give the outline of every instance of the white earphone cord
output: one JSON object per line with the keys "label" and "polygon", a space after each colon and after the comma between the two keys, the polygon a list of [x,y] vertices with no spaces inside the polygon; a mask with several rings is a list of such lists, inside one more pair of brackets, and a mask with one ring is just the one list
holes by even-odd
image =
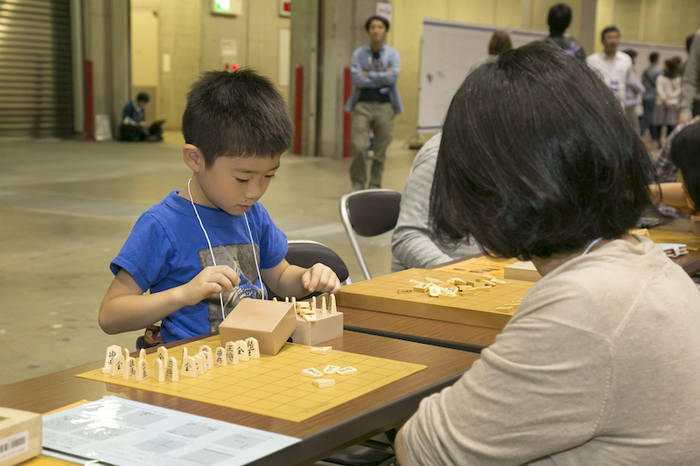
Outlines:
{"label": "white earphone cord", "polygon": [[[216,261],[214,256],[213,249],[208,234],[199,215],[192,197],[190,188],[191,178],[190,178],[187,185],[188,193],[192,206],[201,228],[206,238],[213,265],[216,266]],[[266,299],[266,291],[262,279],[257,260],[252,234],[246,214],[244,211],[244,216],[249,234],[254,257],[254,261],[260,282],[262,294],[262,299]],[[223,291],[219,295],[222,317],[222,321],[226,319],[222,295]]]}

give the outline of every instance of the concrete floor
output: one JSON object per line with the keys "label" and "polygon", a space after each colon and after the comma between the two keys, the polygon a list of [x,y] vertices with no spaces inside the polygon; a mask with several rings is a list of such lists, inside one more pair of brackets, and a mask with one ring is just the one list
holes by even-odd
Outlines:
{"label": "concrete floor", "polygon": [[[182,140],[178,134],[167,134],[164,143],[140,143],[56,141],[48,142],[4,142],[0,151],[0,336],[0,351],[3,356],[0,385],[103,359],[106,346],[115,344],[135,350],[135,338],[143,332],[133,332],[112,336],[104,334],[97,323],[99,305],[113,277],[108,266],[118,252],[140,213],[163,198],[170,191],[184,186],[191,173],[181,159]],[[284,155],[280,169],[262,201],[277,225],[292,239],[310,239],[320,241],[335,250],[347,264],[353,281],[360,281],[363,277],[340,220],[338,202],[341,196],[350,191],[349,160],[303,157]],[[401,148],[408,135],[396,135],[384,176],[384,187],[402,192],[415,152]],[[390,238],[390,233],[361,241],[372,275],[387,274],[390,268]]]}

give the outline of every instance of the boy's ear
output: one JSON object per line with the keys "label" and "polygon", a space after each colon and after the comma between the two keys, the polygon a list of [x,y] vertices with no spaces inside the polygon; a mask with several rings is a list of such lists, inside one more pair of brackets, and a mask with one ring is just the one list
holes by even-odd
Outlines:
{"label": "boy's ear", "polygon": [[186,165],[195,172],[199,172],[205,170],[205,162],[204,157],[200,150],[195,146],[191,144],[185,144],[183,148],[183,159]]}

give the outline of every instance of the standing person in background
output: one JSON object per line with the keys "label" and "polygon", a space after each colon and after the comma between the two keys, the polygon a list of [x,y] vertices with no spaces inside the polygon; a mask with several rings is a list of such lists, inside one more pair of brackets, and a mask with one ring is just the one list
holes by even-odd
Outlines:
{"label": "standing person in background", "polygon": [[371,166],[368,188],[381,188],[382,177],[387,149],[392,139],[393,119],[395,115],[403,112],[403,108],[396,84],[400,72],[401,64],[399,52],[384,43],[389,27],[388,20],[380,16],[371,16],[364,25],[370,37],[370,44],[359,47],[352,53],[351,70],[354,89],[345,106],[345,111],[352,114],[352,160],[350,175],[353,191],[367,188],[367,173],[365,161],[365,155],[369,145],[369,132],[372,128],[374,135],[374,155]]}
{"label": "standing person in background", "polygon": [[650,66],[644,72],[642,78],[642,84],[645,89],[642,99],[644,114],[641,122],[640,133],[643,136],[648,128],[652,139],[658,144],[659,140],[659,128],[652,124],[652,119],[657,97],[656,90],[656,80],[659,75],[663,74],[663,70],[658,66],[659,52],[652,52],[649,57]]}
{"label": "standing person in background", "polygon": [[700,28],[695,34],[689,53],[689,57],[684,66],[684,70],[682,82],[682,98],[679,105],[679,115],[678,124],[682,123],[700,114]]}
{"label": "standing person in background", "polygon": [[[686,51],[690,56],[690,53],[694,39],[695,34],[690,34],[686,39]],[[686,65],[688,60],[686,59],[687,60],[683,62],[681,66],[681,77],[684,74]]]}
{"label": "standing person in background", "polygon": [[551,7],[548,14],[548,22],[550,34],[545,40],[553,43],[560,47],[565,53],[574,57],[582,61],[586,60],[585,51],[583,47],[570,37],[564,35],[572,20],[572,11],[570,7],[562,2]]}
{"label": "standing person in background", "polygon": [[678,121],[678,106],[681,94],[681,79],[679,74],[680,62],[680,58],[674,57],[665,61],[665,66],[663,74],[658,77],[656,82],[657,102],[653,116],[653,124],[657,126],[666,126],[667,130],[666,137],[670,136]]}
{"label": "standing person in background", "polygon": [[608,26],[601,32],[601,41],[605,51],[589,55],[586,60],[586,63],[598,72],[600,76],[617,97],[623,108],[625,107],[626,97],[626,89],[632,79],[633,67],[631,58],[627,55],[617,50],[619,45],[620,37],[620,33],[616,26]]}
{"label": "standing person in background", "polygon": [[506,31],[500,30],[496,30],[489,41],[487,49],[490,56],[497,56],[504,52],[513,49],[512,42],[509,35]]}
{"label": "standing person in background", "polygon": [[645,87],[641,84],[635,71],[634,66],[636,63],[637,51],[630,49],[623,51],[632,59],[632,67],[630,81],[626,87],[625,113],[628,120],[636,133],[641,135],[639,117],[637,114],[637,109],[639,105],[639,98],[645,91]]}

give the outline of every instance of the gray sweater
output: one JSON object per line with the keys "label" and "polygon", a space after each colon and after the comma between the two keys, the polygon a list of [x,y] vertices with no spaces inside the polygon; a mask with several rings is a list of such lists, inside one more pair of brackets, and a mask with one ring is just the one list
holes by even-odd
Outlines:
{"label": "gray sweater", "polygon": [[429,227],[429,205],[430,195],[442,133],[438,133],[429,140],[421,149],[416,156],[402,196],[399,219],[392,235],[392,260],[391,271],[395,272],[409,268],[424,268],[481,252],[477,244],[465,242],[455,245],[444,245],[435,239]]}
{"label": "gray sweater", "polygon": [[404,441],[411,466],[426,465],[696,465],[700,464],[700,294],[690,278],[655,245],[645,237],[638,246],[622,240],[613,241],[583,257],[573,259],[548,274],[534,286],[494,344],[482,352],[482,356],[456,384],[422,401],[418,411],[404,427]]}
{"label": "gray sweater", "polygon": [[686,117],[690,118],[692,115],[692,106],[694,100],[700,100],[700,28],[695,34],[692,46],[686,63],[684,69],[682,84],[682,93],[679,108],[679,117]]}

